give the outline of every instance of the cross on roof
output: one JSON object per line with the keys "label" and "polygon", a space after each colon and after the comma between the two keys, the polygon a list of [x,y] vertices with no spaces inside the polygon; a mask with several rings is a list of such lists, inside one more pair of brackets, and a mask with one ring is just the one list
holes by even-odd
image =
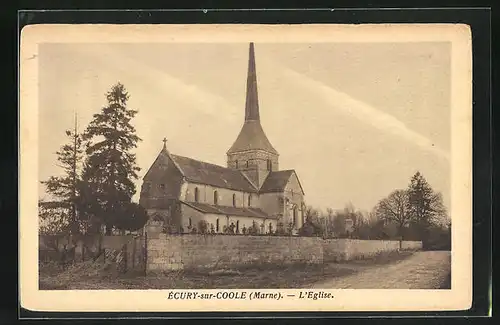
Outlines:
{"label": "cross on roof", "polygon": [[164,144],[164,146],[163,144],[164,148],[166,148],[166,144],[167,140],[165,136],[163,140],[162,140]]}

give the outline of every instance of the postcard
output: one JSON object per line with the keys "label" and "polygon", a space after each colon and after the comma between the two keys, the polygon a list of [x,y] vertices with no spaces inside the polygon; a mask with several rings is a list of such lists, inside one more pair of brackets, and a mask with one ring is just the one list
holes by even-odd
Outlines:
{"label": "postcard", "polygon": [[22,307],[36,311],[137,311],[160,312],[205,311],[433,311],[469,309],[472,298],[472,64],[470,27],[461,24],[251,25],[74,25],[33,25],[22,28],[20,56],[20,295]]}

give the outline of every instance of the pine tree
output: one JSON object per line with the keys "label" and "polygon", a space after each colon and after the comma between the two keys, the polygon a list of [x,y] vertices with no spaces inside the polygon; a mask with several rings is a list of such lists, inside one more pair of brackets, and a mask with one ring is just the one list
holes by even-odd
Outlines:
{"label": "pine tree", "polygon": [[84,138],[87,142],[87,148],[86,152],[88,156],[85,166],[83,176],[86,186],[86,200],[87,207],[106,227],[106,234],[111,234],[112,228],[122,223],[122,219],[130,207],[132,197],[136,191],[134,182],[138,177],[137,172],[141,170],[136,165],[136,156],[131,151],[137,147],[137,143],[142,140],[136,135],[136,129],[130,124],[131,119],[136,115],[138,111],[127,108],[127,103],[129,96],[123,84],[117,82],[106,95],[108,105],[103,107],[100,113],[94,115],[84,134]]}
{"label": "pine tree", "polygon": [[412,224],[416,229],[421,240],[425,240],[430,227],[435,224],[447,213],[443,203],[441,194],[434,191],[420,172],[417,172],[411,179],[408,189],[408,208],[407,210]]}
{"label": "pine tree", "polygon": [[[75,114],[75,124],[74,129],[65,131],[69,143],[64,144],[57,153],[58,166],[62,168],[64,172],[63,176],[52,176],[46,181],[40,182],[45,185],[47,192],[57,199],[57,204],[48,205],[53,207],[57,206],[57,212],[59,219],[64,218],[68,219],[59,221],[68,224],[70,234],[79,234],[78,207],[77,209],[80,192],[80,179],[79,172],[81,168],[81,164],[83,157],[82,135],[78,133],[77,119]],[[49,209],[46,204],[43,209],[45,213],[41,213],[41,218],[43,219],[52,214],[46,210]]]}

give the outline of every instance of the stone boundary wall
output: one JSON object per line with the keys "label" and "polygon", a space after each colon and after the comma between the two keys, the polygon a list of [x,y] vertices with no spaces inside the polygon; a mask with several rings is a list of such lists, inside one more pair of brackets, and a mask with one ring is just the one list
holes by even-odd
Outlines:
{"label": "stone boundary wall", "polygon": [[402,249],[420,250],[422,246],[422,242],[377,241],[379,240],[325,239],[317,237],[240,236],[222,235],[169,235],[161,233],[149,233],[147,240],[147,247],[146,272],[174,271],[183,269],[188,270],[209,270],[229,268],[243,268],[249,266],[268,264],[283,265],[298,263],[317,264],[321,263],[342,261],[366,257],[385,252],[396,251]]}
{"label": "stone boundary wall", "polygon": [[422,249],[422,242],[418,241],[411,241],[377,240],[336,239],[328,239],[322,241],[324,262],[336,262],[369,257],[382,253],[401,250],[418,250]]}

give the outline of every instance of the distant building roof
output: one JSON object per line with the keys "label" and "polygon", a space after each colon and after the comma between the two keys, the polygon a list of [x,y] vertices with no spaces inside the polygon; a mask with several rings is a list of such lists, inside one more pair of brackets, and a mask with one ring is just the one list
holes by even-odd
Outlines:
{"label": "distant building roof", "polygon": [[211,205],[203,203],[180,201],[184,204],[204,213],[221,214],[221,215],[238,216],[250,217],[261,218],[275,218],[268,215],[262,210],[258,208],[233,207],[231,206],[219,206]]}
{"label": "distant building roof", "polygon": [[170,155],[188,181],[201,184],[211,185],[217,187],[249,192],[257,192],[257,190],[239,170],[232,169],[186,157],[171,154]]}
{"label": "distant building roof", "polygon": [[284,190],[291,176],[296,171],[292,170],[284,170],[278,171],[270,172],[264,182],[260,190],[261,193],[280,192]]}

